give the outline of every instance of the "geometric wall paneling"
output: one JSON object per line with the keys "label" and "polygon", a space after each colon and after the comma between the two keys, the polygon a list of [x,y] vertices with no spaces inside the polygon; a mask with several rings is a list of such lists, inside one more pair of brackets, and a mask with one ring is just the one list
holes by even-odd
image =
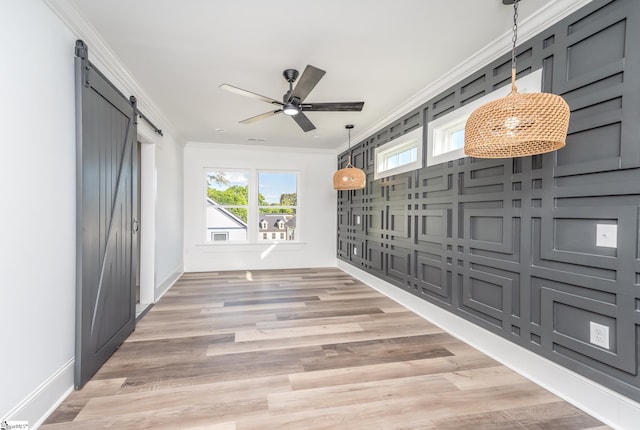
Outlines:
{"label": "geometric wall paneling", "polygon": [[[562,346],[564,351],[572,351],[571,357],[579,354],[608,366],[616,368],[632,375],[637,375],[636,356],[636,349],[634,343],[626,341],[635,337],[635,326],[631,324],[619,324],[615,317],[611,316],[615,311],[615,305],[600,302],[545,288],[541,288],[542,310],[543,346],[557,353],[557,346]],[[605,326],[609,328],[609,349],[604,348],[590,343],[590,335],[589,328],[592,321]],[[590,361],[588,362],[598,369],[603,367]]]}
{"label": "geometric wall paneling", "polygon": [[[470,214],[475,213],[472,211],[487,210],[494,210],[494,213],[502,215],[507,211],[511,211],[511,208],[505,209],[504,207],[505,203],[502,199],[498,200],[493,200],[503,196],[492,192],[490,195],[482,195],[491,198],[491,200],[485,200],[464,198],[460,196],[458,198],[457,211],[458,224],[457,225],[457,236],[454,230],[454,235],[461,239],[474,240],[481,243],[483,238],[487,238],[486,242],[502,243],[502,237],[496,237],[504,233],[504,221],[496,220],[494,215],[491,221],[488,216],[481,220],[483,213],[479,213],[477,222],[473,224],[482,223],[488,226],[490,222],[495,226],[500,224],[500,228],[495,231],[492,229],[488,231],[483,231],[480,227],[474,230],[475,237],[470,237],[469,233],[472,226]],[[487,239],[492,236],[494,239]]]}
{"label": "geometric wall paneling", "polygon": [[411,285],[411,275],[412,271],[411,258],[411,252],[408,248],[404,248],[393,245],[386,249],[386,274],[390,282],[394,283],[405,288]]}
{"label": "geometric wall paneling", "polygon": [[[632,19],[633,9],[623,5],[600,1],[592,7],[592,13],[583,16],[565,26],[567,30],[554,33],[556,44],[564,45],[562,49],[554,50],[555,54],[562,58],[559,75],[561,78],[554,82],[554,89],[564,92],[572,88],[577,88],[611,75],[621,69],[628,45],[626,43],[628,39],[627,28],[638,23],[627,22],[628,17]],[[599,55],[592,55],[595,51]]]}
{"label": "geometric wall paneling", "polygon": [[501,329],[504,328],[504,322],[510,321],[512,298],[513,284],[513,280],[505,277],[497,276],[484,272],[471,270],[464,275],[462,285],[459,285],[461,302],[459,306],[461,310],[472,315],[483,322],[488,323]]}
{"label": "geometric wall paneling", "polygon": [[[617,234],[616,247],[598,246],[598,225],[607,225],[616,226],[615,231],[633,231],[637,229],[637,207],[583,207],[567,208],[556,208],[547,216],[542,216],[541,227],[541,244],[540,255],[543,260],[550,260],[563,262],[581,266],[587,266],[615,272],[619,268],[620,260],[632,258],[636,254],[637,244],[636,238],[628,235]],[[604,279],[617,279],[616,275],[601,270]]]}
{"label": "geometric wall paneling", "polygon": [[441,255],[428,252],[419,251],[415,251],[415,258],[414,262],[415,270],[415,277],[413,280],[413,285],[419,294],[425,294],[435,296],[434,298],[445,301],[451,305],[451,292],[452,284],[451,279],[452,273]]}
{"label": "geometric wall paneling", "polygon": [[[615,263],[612,258],[592,258],[603,267],[591,266],[584,263],[579,254],[552,250],[553,230],[545,236],[549,237],[546,250],[547,258],[543,258],[541,249],[544,235],[542,233],[541,220],[537,218],[532,218],[532,238],[531,242],[532,266],[530,270],[532,275],[578,285],[588,289],[615,293],[620,287],[616,280],[617,276],[615,267],[605,267]],[[584,290],[579,294],[587,294]]]}
{"label": "geometric wall paneling", "polygon": [[[368,176],[365,190],[338,192],[338,258],[469,321],[633,399],[640,402],[640,375],[637,368],[640,357],[640,0],[594,0],[516,48],[518,78],[542,70],[541,90],[562,95],[572,109],[566,146],[555,153],[511,159],[461,158],[381,179],[374,180],[375,149],[421,126],[427,130],[428,124],[510,82],[510,54],[506,54],[351,147],[352,157]],[[609,350],[590,342],[590,322],[609,327]],[[614,239],[601,234],[615,224],[616,246],[606,243]],[[337,157],[341,168],[348,161],[346,152]]]}
{"label": "geometric wall paneling", "polygon": [[416,221],[416,226],[414,235],[417,244],[424,246],[436,246],[440,251],[444,251],[444,244],[447,237],[448,227],[448,221],[450,209],[417,209],[410,212],[415,215]]}
{"label": "geometric wall paneling", "polygon": [[[514,233],[519,237],[519,222],[509,214],[513,209],[477,209],[465,208],[464,213],[464,229],[467,238],[465,245],[468,246],[469,253],[474,254],[471,250],[490,251],[494,253],[508,254],[519,253],[519,246],[515,250],[513,244],[513,237]],[[499,256],[493,254],[494,258]]]}
{"label": "geometric wall paneling", "polygon": [[386,234],[390,235],[389,239],[393,241],[394,244],[403,243],[408,244],[409,235],[411,232],[411,224],[407,212],[407,205],[402,203],[394,204],[395,205],[390,204],[386,206]]}
{"label": "geometric wall paneling", "polygon": [[402,121],[403,123],[403,135],[413,130],[422,126],[422,120],[419,109],[404,116]]}
{"label": "geometric wall paneling", "polygon": [[[640,104],[637,74],[625,73],[625,66],[638,61],[638,53],[627,48],[629,40],[638,40],[640,33],[637,27],[640,23],[638,12],[624,5],[617,8],[610,4],[571,25],[567,36],[566,67],[559,75],[558,84],[572,109],[572,115],[567,147],[568,151],[558,152],[558,175],[603,171],[640,166],[640,148],[637,143],[640,126],[637,120]],[[610,145],[602,145],[602,135],[609,135]],[[596,55],[588,54],[594,52],[603,53]]]}
{"label": "geometric wall paneling", "polygon": [[366,236],[367,230],[367,226],[366,217],[367,211],[365,211],[363,207],[359,206],[353,206],[351,212],[350,211],[351,218],[350,220],[353,232],[358,235],[363,234]]}
{"label": "geometric wall paneling", "polygon": [[380,275],[385,275],[385,255],[384,248],[382,243],[373,241],[368,239],[365,244],[366,260],[366,266],[370,272]]}

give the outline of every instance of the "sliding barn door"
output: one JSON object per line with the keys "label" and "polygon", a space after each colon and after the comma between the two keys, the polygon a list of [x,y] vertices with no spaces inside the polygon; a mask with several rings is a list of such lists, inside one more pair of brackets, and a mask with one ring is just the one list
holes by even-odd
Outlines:
{"label": "sliding barn door", "polygon": [[77,266],[75,383],[76,389],[81,388],[112,354],[135,328],[135,258],[137,245],[135,220],[137,187],[136,105],[127,99],[88,61],[86,44],[78,40],[76,47],[77,173]]}

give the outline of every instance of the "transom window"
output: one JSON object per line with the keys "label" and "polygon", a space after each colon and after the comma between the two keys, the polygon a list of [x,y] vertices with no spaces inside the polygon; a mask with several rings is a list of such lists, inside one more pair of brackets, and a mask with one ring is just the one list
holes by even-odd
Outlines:
{"label": "transom window", "polygon": [[421,127],[375,149],[375,168],[374,179],[378,179],[397,174],[421,168],[423,164],[422,159],[422,148],[423,144],[422,133],[423,128]]}

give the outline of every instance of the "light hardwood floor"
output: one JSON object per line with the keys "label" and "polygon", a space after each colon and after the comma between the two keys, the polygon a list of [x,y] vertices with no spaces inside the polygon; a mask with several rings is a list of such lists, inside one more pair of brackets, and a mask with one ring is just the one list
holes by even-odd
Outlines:
{"label": "light hardwood floor", "polygon": [[143,317],[132,335],[83,389],[72,393],[47,420],[41,429],[209,429],[213,430],[274,429],[474,429],[604,429],[608,427],[460,341],[336,268],[267,271],[188,273]]}

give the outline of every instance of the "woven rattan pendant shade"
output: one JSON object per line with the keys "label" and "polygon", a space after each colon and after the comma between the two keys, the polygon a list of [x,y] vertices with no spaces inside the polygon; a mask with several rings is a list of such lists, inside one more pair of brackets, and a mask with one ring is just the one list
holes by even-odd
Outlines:
{"label": "woven rattan pendant shade", "polygon": [[340,169],[333,174],[333,188],[336,190],[353,190],[365,188],[366,182],[366,174],[360,169],[353,167],[349,161],[347,167]]}
{"label": "woven rattan pendant shade", "polygon": [[470,115],[465,126],[465,138],[464,151],[466,155],[481,158],[507,158],[527,156],[554,151],[565,146],[570,114],[569,106],[560,96],[548,93],[531,93],[519,94],[515,85],[515,76],[512,76],[512,92],[507,96],[481,106]]}
{"label": "woven rattan pendant shade", "polygon": [[[336,190],[356,190],[365,188],[366,184],[366,175],[363,170],[356,168],[351,163],[351,156],[349,154],[347,166],[336,171],[333,176],[333,188]],[[351,124],[349,124],[344,127],[348,130],[349,140],[349,145],[348,147],[350,151],[351,134],[351,130],[355,127]]]}
{"label": "woven rattan pendant shade", "polygon": [[470,115],[465,125],[464,150],[465,155],[480,158],[508,158],[534,155],[554,151],[565,146],[570,114],[569,106],[560,96],[549,93],[529,93],[519,94],[515,83],[516,77],[516,54],[518,4],[520,0],[510,1],[503,0],[503,4],[514,4],[514,16],[512,57],[511,92],[505,97],[482,105]]}

